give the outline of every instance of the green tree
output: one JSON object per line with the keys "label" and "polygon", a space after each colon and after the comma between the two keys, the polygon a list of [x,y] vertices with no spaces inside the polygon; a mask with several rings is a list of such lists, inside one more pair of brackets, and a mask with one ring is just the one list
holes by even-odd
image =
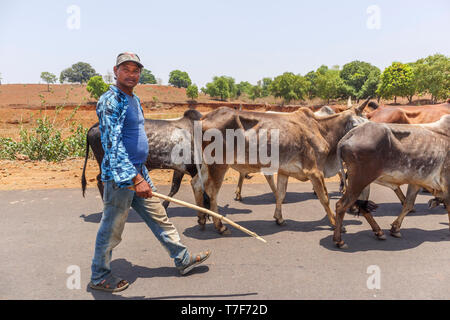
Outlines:
{"label": "green tree", "polygon": [[157,82],[157,81],[155,77],[150,70],[143,68],[141,71],[139,82],[141,84],[156,84]]}
{"label": "green tree", "polygon": [[329,69],[328,66],[324,65],[322,65],[316,70],[316,74],[318,75],[320,74],[324,75]]}
{"label": "green tree", "polygon": [[[370,64],[366,62],[356,60],[349,63],[345,64],[340,72],[340,76],[344,81],[347,86],[351,89],[352,96],[355,96],[357,99],[366,98],[376,93],[372,90],[375,82],[377,82],[377,75],[380,76],[380,71],[377,67]],[[370,75],[370,83],[365,84],[368,80]]]}
{"label": "green tree", "polygon": [[380,71],[377,67],[378,70],[375,69],[370,72],[366,80],[357,95],[358,100],[359,99],[366,99],[370,97],[373,97],[377,95],[376,93],[378,85],[380,81]]}
{"label": "green tree", "polygon": [[174,70],[170,72],[169,77],[169,84],[179,88],[187,88],[192,83],[187,72],[185,72],[178,70]]}
{"label": "green tree", "polygon": [[261,97],[267,97],[270,95],[270,91],[269,87],[273,80],[272,78],[266,77],[259,81],[258,80],[258,84],[261,88]]}
{"label": "green tree", "polygon": [[225,78],[221,77],[215,77],[214,81],[206,84],[206,93],[210,95],[212,97],[218,97],[222,100],[224,101],[230,97],[230,90],[228,82]]}
{"label": "green tree", "polygon": [[398,96],[403,97],[412,97],[415,92],[415,87],[413,71],[411,66],[398,62],[394,62],[384,70],[380,77],[380,82],[377,89],[377,94],[383,98],[388,99],[394,97],[394,103],[396,103],[396,99]]}
{"label": "green tree", "polygon": [[252,87],[253,87],[249,82],[245,81],[241,81],[240,83],[236,85],[236,93],[237,97],[239,97],[244,93],[248,95],[250,95]]}
{"label": "green tree", "polygon": [[310,84],[307,93],[309,99],[312,99],[317,96],[317,87],[316,83],[317,77],[318,74],[314,71],[309,71],[305,76],[305,77],[309,82]]}
{"label": "green tree", "polygon": [[283,98],[286,103],[288,103],[292,100],[303,100],[307,93],[309,85],[309,81],[304,77],[300,75],[296,75],[290,72],[286,72],[281,75],[276,77],[270,85],[269,87],[271,92],[273,96]]}
{"label": "green tree", "polygon": [[417,93],[428,93],[432,95],[432,99],[434,103],[439,99],[446,99],[450,94],[450,59],[444,55],[440,54],[436,54],[417,60],[412,66]]}
{"label": "green tree", "polygon": [[72,83],[86,83],[91,77],[99,75],[91,65],[87,63],[83,62],[79,62],[74,64],[69,68],[63,70],[60,75],[60,82],[62,83],[66,81]]}
{"label": "green tree", "polygon": [[95,100],[96,98],[96,100],[109,89],[109,85],[104,82],[102,77],[100,76],[94,76],[88,81],[86,89]]}
{"label": "green tree", "polygon": [[204,92],[212,97],[220,98],[221,100],[225,101],[229,98],[234,98],[237,94],[237,87],[234,78],[226,76],[214,76],[213,81],[206,84],[206,87]]}
{"label": "green tree", "polygon": [[42,72],[40,76],[41,79],[48,84],[48,91],[50,91],[49,88],[49,84],[52,83],[52,84],[56,82],[57,78],[55,75],[49,72]]}
{"label": "green tree", "polygon": [[191,98],[191,100],[196,100],[194,99],[198,98],[198,89],[197,85],[193,84],[187,87],[186,92],[187,97]]}
{"label": "green tree", "polygon": [[263,88],[261,84],[261,81],[258,81],[258,84],[254,86],[251,87],[249,95],[250,99],[254,101],[254,100],[263,96]]}
{"label": "green tree", "polygon": [[328,69],[321,72],[317,72],[317,77],[315,80],[315,87],[317,91],[317,96],[325,100],[329,103],[330,99],[344,98],[348,96],[352,93],[352,89],[348,86],[345,83],[340,77],[340,71],[335,68],[331,69]]}

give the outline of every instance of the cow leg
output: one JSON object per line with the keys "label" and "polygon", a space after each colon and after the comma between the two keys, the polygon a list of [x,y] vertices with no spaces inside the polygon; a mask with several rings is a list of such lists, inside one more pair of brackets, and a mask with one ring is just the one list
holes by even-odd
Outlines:
{"label": "cow leg", "polygon": [[239,175],[239,179],[235,193],[235,200],[240,201],[242,201],[241,193],[243,182],[245,178],[245,174],[244,174],[240,172]]}
{"label": "cow leg", "polygon": [[[205,190],[210,198],[210,210],[218,213],[217,196],[224,179],[224,177],[228,169],[228,165],[218,164],[208,165],[208,178],[205,182]],[[227,227],[223,225],[220,219],[213,217],[213,222],[216,229],[219,233],[223,235],[228,235],[232,233]]]}
{"label": "cow leg", "polygon": [[336,226],[334,230],[333,240],[337,247],[344,249],[348,247],[342,239],[341,236],[343,225],[343,220],[346,212],[349,207],[354,204],[358,197],[358,193],[351,192],[348,187],[340,200],[336,204]]}
{"label": "cow leg", "polygon": [[401,187],[397,187],[394,191],[401,203],[403,206],[405,203],[405,201],[406,199],[401,189],[399,188]]}
{"label": "cow leg", "polygon": [[403,206],[402,210],[400,214],[397,218],[391,225],[392,226],[390,232],[392,236],[399,238],[401,237],[400,228],[403,220],[406,215],[413,209],[416,198],[421,188],[415,185],[408,185],[407,193]]}
{"label": "cow leg", "polygon": [[336,224],[335,217],[330,207],[329,199],[327,190],[325,184],[324,178],[322,174],[316,171],[307,177],[311,180],[314,190],[318,197],[327,214],[328,218],[330,222],[333,227],[336,227]]}
{"label": "cow leg", "polygon": [[449,223],[449,231],[450,229],[450,197],[448,194],[446,200],[444,200],[444,202],[446,209],[448,213]]}
{"label": "cow leg", "polygon": [[[394,191],[399,199],[403,207],[405,204],[406,199],[401,189],[399,188],[401,187],[397,187]],[[410,212],[415,212],[414,208],[411,208]]]}
{"label": "cow leg", "polygon": [[372,228],[373,232],[374,232],[376,237],[380,240],[385,240],[386,238],[383,231],[381,229],[373,217],[371,213],[361,208],[360,210],[367,221]]}
{"label": "cow leg", "polygon": [[[179,190],[181,183],[182,180],[184,176],[184,173],[180,171],[176,170],[175,169],[173,173],[171,189],[168,196],[171,197],[173,197]],[[166,200],[163,202],[163,206],[166,210],[169,205],[170,202]]]}
{"label": "cow leg", "polygon": [[275,196],[275,194],[277,189],[274,182],[274,178],[273,175],[264,175],[271,189]]}
{"label": "cow leg", "polygon": [[357,170],[353,175],[351,171],[348,171],[348,181],[346,190],[344,194],[340,200],[336,204],[336,227],[334,231],[333,240],[337,247],[344,249],[348,247],[342,239],[341,235],[344,216],[349,207],[353,205],[358,198],[368,198],[370,187],[370,183],[375,179],[372,177],[368,177],[367,181],[360,178],[365,176]]}
{"label": "cow leg", "polygon": [[285,225],[286,223],[282,217],[282,213],[281,209],[286,193],[288,180],[289,176],[282,174],[279,173],[277,179],[277,185],[275,193],[276,201],[276,206],[274,216],[275,219],[277,224],[281,226],[281,225]]}
{"label": "cow leg", "polygon": [[340,170],[338,173],[338,175],[340,179],[340,181],[339,192],[343,194],[344,192],[345,194],[345,180],[344,180],[345,178]]}

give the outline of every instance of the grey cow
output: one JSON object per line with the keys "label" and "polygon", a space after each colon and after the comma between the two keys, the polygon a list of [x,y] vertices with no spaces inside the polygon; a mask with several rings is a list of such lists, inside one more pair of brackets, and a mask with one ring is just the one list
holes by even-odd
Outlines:
{"label": "grey cow", "polygon": [[431,192],[439,202],[443,202],[446,206],[450,222],[450,115],[446,115],[436,122],[428,124],[387,124],[371,122],[366,123],[350,131],[338,144],[337,153],[347,168],[348,183],[344,196],[336,203],[336,228],[333,240],[339,248],[348,247],[341,238],[340,228],[346,211],[360,197],[361,193],[366,194],[366,198],[360,206],[363,214],[368,221],[377,237],[384,239],[383,232],[373,218],[368,208],[363,208],[367,204],[368,186],[373,182],[395,189],[404,184],[409,184],[404,206],[400,214],[392,224],[391,235],[400,237],[400,229],[403,219],[412,208],[420,188],[424,188]]}

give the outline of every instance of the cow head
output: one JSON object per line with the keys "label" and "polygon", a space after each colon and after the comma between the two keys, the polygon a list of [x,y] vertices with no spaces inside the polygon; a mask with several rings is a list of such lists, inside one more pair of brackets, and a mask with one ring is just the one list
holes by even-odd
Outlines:
{"label": "cow head", "polygon": [[365,122],[369,122],[367,118],[362,116],[362,113],[364,109],[367,105],[368,104],[371,97],[368,98],[368,99],[363,102],[360,106],[352,108],[349,108],[353,114],[352,115],[347,122],[345,126],[345,132],[349,131],[355,127]]}
{"label": "cow head", "polygon": [[372,97],[367,98],[360,106],[359,106],[355,108],[355,111],[356,115],[361,116],[363,112],[363,111],[369,102]]}

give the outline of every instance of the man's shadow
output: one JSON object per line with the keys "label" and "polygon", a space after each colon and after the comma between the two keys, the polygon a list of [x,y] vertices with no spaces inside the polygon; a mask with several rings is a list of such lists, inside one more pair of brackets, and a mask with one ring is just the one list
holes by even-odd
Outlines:
{"label": "man's shadow", "polygon": [[[111,265],[111,269],[114,270],[114,274],[121,278],[126,279],[130,284],[130,286],[134,284],[138,278],[170,277],[184,277],[180,275],[175,267],[170,267],[150,268],[133,264],[125,259],[121,259],[112,260]],[[258,295],[255,292],[249,293],[218,295],[210,294],[212,295],[191,295],[169,296],[148,297],[144,296],[139,296],[125,297],[120,294],[126,292],[127,288],[124,292],[113,293],[92,289],[88,285],[86,291],[92,294],[95,300],[150,300],[173,299],[206,298],[227,298],[254,295]],[[209,271],[209,267],[205,265],[200,265],[192,270],[189,275],[205,273]]]}

